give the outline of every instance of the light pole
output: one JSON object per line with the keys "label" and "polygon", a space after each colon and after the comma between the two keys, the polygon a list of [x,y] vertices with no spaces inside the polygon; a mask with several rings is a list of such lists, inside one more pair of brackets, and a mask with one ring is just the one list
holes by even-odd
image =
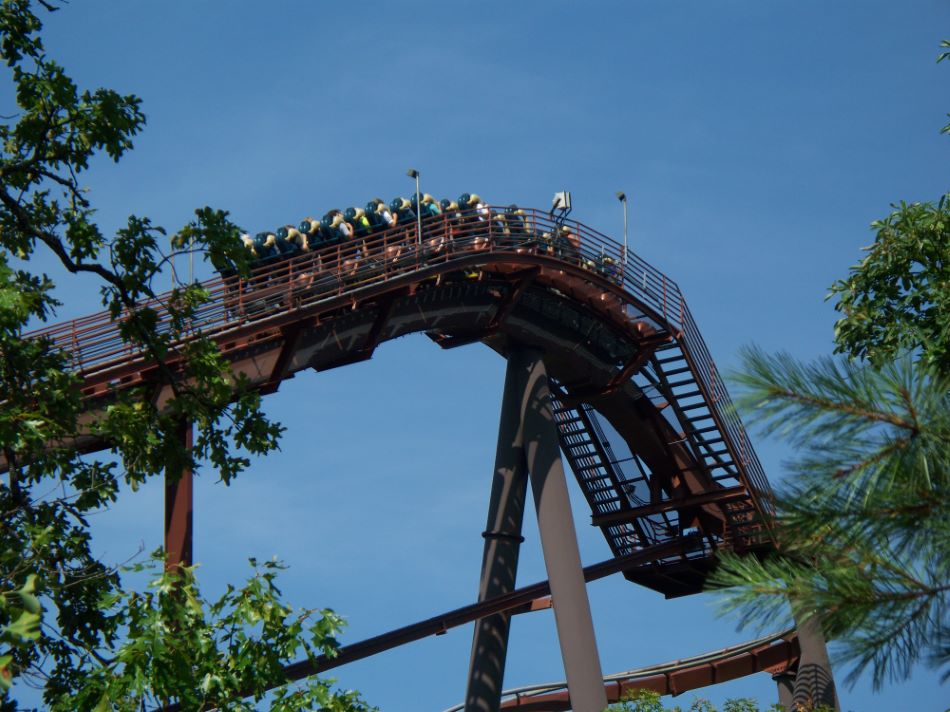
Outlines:
{"label": "light pole", "polygon": [[416,189],[416,206],[415,210],[417,217],[417,245],[421,246],[421,197],[419,185],[419,172],[411,167],[407,172],[408,176],[415,179]]}
{"label": "light pole", "polygon": [[628,247],[628,226],[627,197],[623,191],[619,191],[615,194],[623,205],[624,227],[623,233],[624,237],[623,244],[624,248],[623,253],[623,263],[626,264]]}

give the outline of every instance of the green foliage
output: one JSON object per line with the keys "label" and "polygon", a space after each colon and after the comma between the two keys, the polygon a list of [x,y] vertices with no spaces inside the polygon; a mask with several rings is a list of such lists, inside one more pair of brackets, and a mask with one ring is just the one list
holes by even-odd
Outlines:
{"label": "green foliage", "polygon": [[[901,202],[889,216],[872,224],[878,234],[866,257],[830,291],[843,315],[835,325],[836,350],[850,358],[841,362],[826,358],[805,365],[784,354],[769,356],[754,348],[745,351],[743,371],[736,378],[743,390],[739,403],[766,434],[779,434],[797,449],[786,484],[777,493],[775,531],[780,551],[764,559],[724,555],[711,585],[728,589],[722,597],[724,610],[741,610],[743,623],[773,627],[778,619],[787,619],[788,602],[796,619],[818,618],[827,638],[836,639],[842,660],[852,665],[849,682],[870,668],[875,688],[888,679],[905,679],[920,660],[945,669],[944,680],[950,673],[950,388],[950,209],[945,195],[937,204]],[[944,50],[937,62],[950,57]]]}
{"label": "green foliage", "polygon": [[[0,457],[6,476],[0,495],[0,707],[15,709],[13,694],[21,677],[43,686],[46,704],[63,709],[80,707],[130,709],[137,699],[213,700],[227,708],[226,695],[244,691],[258,698],[263,680],[278,681],[275,666],[297,652],[331,651],[340,620],[327,613],[313,619],[294,617],[277,599],[269,567],[208,610],[189,570],[176,584],[166,575],[146,594],[125,591],[119,569],[91,554],[88,516],[115,502],[123,485],[135,489],[151,477],[206,463],[226,485],[247,468],[250,456],[275,449],[282,429],[261,412],[259,395],[233,375],[214,342],[193,328],[193,316],[209,296],[199,284],[181,284],[159,304],[155,280],[172,266],[165,229],[135,214],[110,238],[100,229],[88,191],[80,182],[95,155],[120,161],[146,123],[139,98],[105,89],[81,89],[49,55],[40,36],[42,24],[28,0],[1,0],[0,5],[0,56],[8,67],[18,107],[15,115],[0,118],[0,415]],[[28,329],[53,317],[59,304],[51,279],[31,269],[40,255],[55,258],[68,272],[96,278],[102,299],[128,348],[154,364],[154,379],[140,391],[123,391],[99,412],[87,412],[69,354],[43,339],[23,337]],[[226,265],[246,274],[248,256],[226,211],[203,207],[170,241],[173,250],[191,249],[217,267]],[[325,683],[317,682],[271,696],[275,708],[362,709],[354,696],[331,694]],[[91,434],[111,444],[112,453],[103,458],[78,456],[71,444]],[[195,423],[194,448],[186,449],[179,434],[182,422]],[[152,396],[163,389],[171,394],[158,405]],[[159,308],[169,316],[158,329]],[[41,591],[42,611],[33,604]]]}
{"label": "green foliage", "polygon": [[[135,712],[176,702],[184,709],[252,710],[269,689],[287,683],[282,666],[299,658],[336,654],[336,636],[344,622],[330,610],[296,612],[281,603],[275,577],[282,566],[273,560],[257,565],[254,575],[240,588],[229,587],[215,602],[201,599],[192,567],[159,574],[143,593],[117,592],[106,597],[101,605],[117,624],[121,645],[81,660],[82,668],[73,672],[85,681],[76,695],[69,680],[51,679],[48,686],[51,710],[93,709]],[[269,700],[271,710],[323,709],[329,711],[368,709],[354,692],[334,692],[328,682],[312,679],[293,687],[282,687]],[[160,555],[152,560],[161,565]]]}
{"label": "green foliage", "polygon": [[[0,592],[0,608],[7,623],[0,626],[0,642],[14,646],[36,640],[39,636],[39,627],[41,619],[41,605],[35,594],[35,575],[29,575],[21,588],[14,591]],[[0,655],[0,690],[6,690],[11,686],[12,672],[9,666],[13,659],[12,654]]]}
{"label": "green foliage", "polygon": [[837,282],[832,286],[830,295],[839,298],[834,308],[843,314],[835,326],[836,350],[853,358],[865,359],[880,366],[905,351],[915,352],[928,364],[950,373],[950,259],[950,206],[945,195],[936,203],[900,203],[890,215],[871,224],[877,232],[875,241],[859,264],[851,268],[848,278]]}
{"label": "green foliage", "polygon": [[741,609],[744,623],[771,626],[786,616],[786,601],[800,620],[819,614],[827,637],[839,639],[845,661],[852,663],[851,681],[869,667],[877,687],[887,678],[903,679],[921,658],[939,666],[950,663],[950,656],[940,642],[949,634],[945,612],[950,597],[950,381],[906,357],[878,371],[870,366],[824,359],[803,366],[785,354],[770,356],[752,348],[744,353],[744,373],[736,377],[744,389],[739,402],[749,407],[766,432],[779,432],[797,448],[797,456],[788,466],[792,476],[778,492],[776,531],[782,554],[762,559],[725,555],[712,585],[732,588],[724,601],[725,610]]}
{"label": "green foliage", "polygon": [[[625,695],[622,702],[609,706],[606,712],[684,712],[680,706],[667,707],[663,704],[661,695],[651,690],[643,689],[637,689]],[[760,712],[760,707],[754,699],[748,698],[737,698],[724,701],[722,712]],[[702,698],[695,698],[685,712],[719,712],[709,700]],[[785,712],[783,708],[776,703],[765,708],[764,712]],[[827,708],[819,707],[812,710],[798,710],[794,712],[833,712]]]}

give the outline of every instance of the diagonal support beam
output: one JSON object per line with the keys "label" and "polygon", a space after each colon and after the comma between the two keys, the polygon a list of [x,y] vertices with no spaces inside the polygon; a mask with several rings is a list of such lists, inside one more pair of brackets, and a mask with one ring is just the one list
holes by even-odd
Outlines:
{"label": "diagonal support beam", "polygon": [[[538,600],[552,593],[550,581],[542,581],[513,591],[499,597],[459,608],[407,626],[342,647],[332,656],[321,655],[284,666],[282,678],[267,689],[312,676],[326,671],[429,636],[438,635],[450,629],[502,611],[516,611],[537,605]],[[582,572],[585,581],[594,581],[616,573],[629,571],[641,566],[647,566],[673,555],[682,555],[701,544],[699,537],[691,536],[651,546],[625,556],[607,560],[584,568]],[[162,708],[156,712],[179,712],[182,708],[177,702]],[[245,691],[240,696],[250,696],[251,692]]]}
{"label": "diagonal support beam", "polygon": [[568,492],[547,373],[540,351],[520,347],[509,354],[509,360],[517,360],[516,367],[527,372],[527,383],[522,404],[522,416],[525,457],[530,476],[545,564],[549,578],[559,642],[573,708],[577,712],[601,712],[608,705],[602,682],[602,673]]}
{"label": "diagonal support beam", "polygon": [[576,407],[591,399],[612,394],[631,378],[636,373],[643,369],[653,356],[658,347],[671,341],[672,337],[664,333],[658,333],[643,338],[638,343],[639,349],[636,355],[629,361],[603,386],[574,389],[570,394],[565,394],[562,398],[562,403],[568,407]]}
{"label": "diagonal support beam", "polygon": [[540,273],[540,267],[533,267],[524,270],[520,270],[509,275],[510,279],[516,282],[514,285],[499,304],[496,312],[489,325],[489,329],[496,329],[502,325],[512,309],[518,302],[525,291]]}
{"label": "diagonal support beam", "polygon": [[[479,602],[509,593],[515,588],[523,519],[527,490],[528,474],[524,451],[521,406],[526,386],[526,374],[515,359],[509,359],[507,367],[503,394],[494,472],[486,529],[482,535],[485,539],[478,597]],[[510,612],[505,611],[480,619],[474,629],[465,700],[465,712],[482,712],[499,708],[503,684],[510,625]]]}

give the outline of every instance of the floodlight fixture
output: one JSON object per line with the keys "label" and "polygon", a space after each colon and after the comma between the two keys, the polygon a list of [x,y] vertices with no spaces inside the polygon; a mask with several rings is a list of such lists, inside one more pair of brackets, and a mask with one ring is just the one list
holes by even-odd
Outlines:
{"label": "floodlight fixture", "polygon": [[561,211],[565,213],[565,215],[572,209],[571,198],[571,193],[568,191],[561,191],[556,193],[555,194],[552,203],[552,213],[556,211]]}

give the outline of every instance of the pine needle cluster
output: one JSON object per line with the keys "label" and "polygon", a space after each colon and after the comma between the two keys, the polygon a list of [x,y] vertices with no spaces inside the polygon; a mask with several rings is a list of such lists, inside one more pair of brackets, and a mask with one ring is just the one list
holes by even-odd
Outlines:
{"label": "pine needle cluster", "polygon": [[788,463],[789,476],[776,495],[778,554],[763,559],[725,555],[713,584],[732,588],[722,600],[725,610],[740,610],[746,622],[773,625],[777,617],[787,616],[787,601],[796,620],[819,616],[826,636],[837,641],[840,659],[851,665],[849,683],[869,669],[876,688],[889,679],[905,679],[920,660],[944,668],[950,663],[950,620],[948,616],[950,577],[950,379],[906,356],[881,368],[827,358],[805,365],[784,354],[770,355],[754,347],[744,351],[744,371],[735,378],[742,387],[739,404],[752,413],[764,432],[783,437],[797,450],[796,458]]}

